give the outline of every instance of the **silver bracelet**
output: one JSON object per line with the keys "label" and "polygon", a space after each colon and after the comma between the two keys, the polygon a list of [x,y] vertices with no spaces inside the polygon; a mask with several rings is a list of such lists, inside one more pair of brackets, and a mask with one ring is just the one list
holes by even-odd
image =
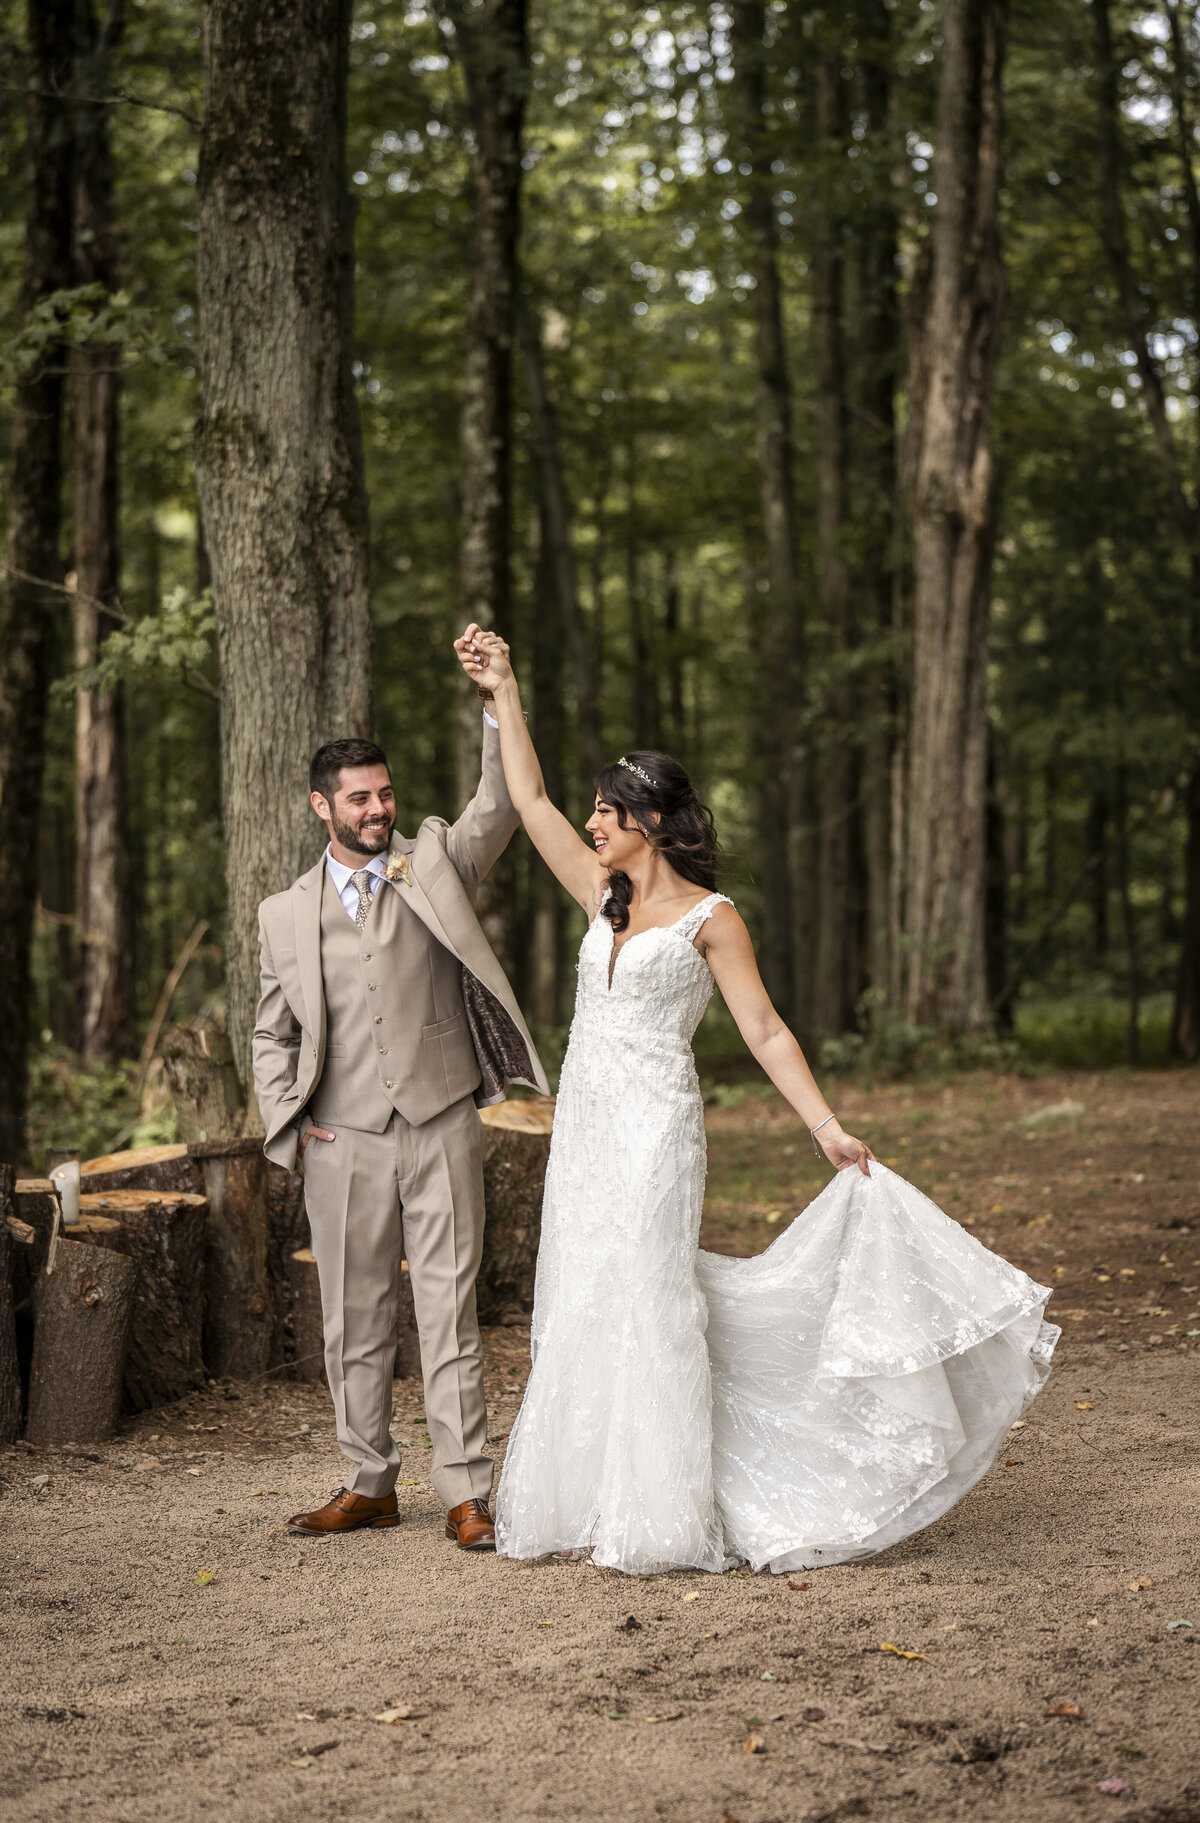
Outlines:
{"label": "silver bracelet", "polygon": [[836,1115],[831,1113],[819,1123],[814,1128],[810,1129],[810,1137],[812,1137],[815,1155],[819,1158],[822,1154],[816,1140],[816,1135],[823,1126],[836,1119]]}

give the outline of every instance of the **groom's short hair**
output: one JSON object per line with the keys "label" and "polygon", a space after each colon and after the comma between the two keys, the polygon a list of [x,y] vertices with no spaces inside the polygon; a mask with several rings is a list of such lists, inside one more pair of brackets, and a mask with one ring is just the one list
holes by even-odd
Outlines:
{"label": "groom's short hair", "polygon": [[341,773],[344,768],[381,765],[389,769],[386,753],[377,745],[364,739],[348,738],[324,744],[312,757],[309,774],[310,792],[320,794],[332,805],[338,788]]}

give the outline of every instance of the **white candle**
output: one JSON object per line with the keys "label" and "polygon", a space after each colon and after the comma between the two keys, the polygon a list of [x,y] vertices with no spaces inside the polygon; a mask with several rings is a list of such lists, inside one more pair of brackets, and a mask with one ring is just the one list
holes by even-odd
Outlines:
{"label": "white candle", "polygon": [[77,1159],[57,1165],[49,1174],[55,1185],[60,1204],[63,1227],[79,1223],[81,1210],[80,1197],[80,1164]]}

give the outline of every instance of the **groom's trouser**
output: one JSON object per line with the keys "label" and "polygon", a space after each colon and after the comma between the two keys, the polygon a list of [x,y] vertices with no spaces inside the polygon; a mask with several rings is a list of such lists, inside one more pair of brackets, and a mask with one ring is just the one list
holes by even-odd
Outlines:
{"label": "groom's trouser", "polygon": [[341,1449],[354,1466],[345,1484],[353,1492],[377,1498],[394,1488],[401,1460],[390,1430],[402,1253],[407,1258],[419,1337],[434,1486],[447,1508],[490,1494],[494,1466],[484,1453],[487,1421],[475,1292],[483,1235],[482,1125],[470,1096],[417,1127],[397,1113],[382,1134],[327,1124],[334,1141],[309,1140],[304,1155],[306,1204],[321,1289],[327,1373]]}

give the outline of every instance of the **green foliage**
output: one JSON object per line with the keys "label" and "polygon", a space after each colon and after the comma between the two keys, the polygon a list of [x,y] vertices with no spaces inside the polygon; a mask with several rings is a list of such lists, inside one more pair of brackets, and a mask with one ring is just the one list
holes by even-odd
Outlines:
{"label": "green foliage", "polygon": [[[1129,1008],[1105,995],[1083,990],[1065,1000],[1030,999],[1018,1006],[1015,1031],[1022,1053],[1037,1065],[1061,1069],[1109,1069],[1123,1067],[1128,1064]],[[1158,993],[1141,1004],[1138,1025],[1140,1063],[1158,1068],[1166,1063],[1171,997]]]}
{"label": "green foliage", "polygon": [[114,1066],[81,1067],[76,1056],[44,1035],[42,1044],[34,1053],[30,1070],[28,1128],[29,1150],[35,1169],[42,1169],[48,1149],[78,1148],[82,1159],[100,1155],[130,1122],[135,1066],[127,1061]]}
{"label": "green foliage", "polygon": [[211,662],[216,629],[210,591],[194,598],[181,586],[169,592],[155,612],[113,631],[103,643],[97,664],[70,673],[54,682],[52,699],[61,704],[80,689],[110,689],[132,678],[174,678],[217,700],[217,686],[205,675],[204,666]]}
{"label": "green foliage", "polygon": [[859,1030],[824,1042],[820,1049],[820,1068],[830,1075],[886,1080],[902,1077],[937,1075],[963,1070],[984,1069],[1024,1072],[1029,1066],[1018,1044],[986,1032],[969,1035],[948,1035],[910,1021],[901,1010],[889,1004],[885,991],[871,987],[863,992],[858,1006]]}

